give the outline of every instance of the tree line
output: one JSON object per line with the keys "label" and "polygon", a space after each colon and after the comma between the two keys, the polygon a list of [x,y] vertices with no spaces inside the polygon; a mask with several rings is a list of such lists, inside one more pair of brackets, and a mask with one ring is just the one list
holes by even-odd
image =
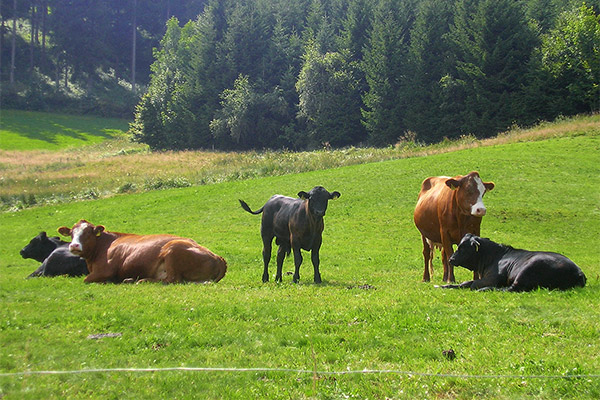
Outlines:
{"label": "tree line", "polygon": [[[136,138],[156,149],[216,148],[221,149],[286,148],[295,149],[366,144],[384,146],[405,139],[432,142],[469,134],[484,138],[516,125],[526,125],[567,115],[600,110],[600,6],[597,0],[346,0],[171,0],[160,2],[141,0],[1,0],[2,24],[0,63],[4,87],[16,87],[2,92],[3,103],[25,99],[19,106],[34,107],[36,101],[55,104],[77,92],[78,109],[128,114],[136,103],[132,128]],[[29,43],[9,45],[21,21],[29,21]],[[16,47],[19,69],[6,62]]]}
{"label": "tree line", "polygon": [[206,0],[168,0],[162,1],[140,0],[0,0],[0,58],[1,106],[6,107],[42,110],[46,109],[131,117],[135,105],[148,83],[154,48],[158,46],[165,31],[165,22],[174,16],[183,21],[194,19],[204,8]]}
{"label": "tree line", "polygon": [[138,139],[157,149],[214,148],[224,149],[287,148],[295,149],[363,144],[389,145],[403,138],[432,142],[468,134],[486,138],[515,124],[525,125],[562,115],[593,111],[599,109],[600,55],[600,30],[598,9],[584,3],[547,0],[328,0],[245,0],[210,1],[198,18],[181,26],[177,20],[171,18],[153,64],[150,85],[137,108],[133,127]]}

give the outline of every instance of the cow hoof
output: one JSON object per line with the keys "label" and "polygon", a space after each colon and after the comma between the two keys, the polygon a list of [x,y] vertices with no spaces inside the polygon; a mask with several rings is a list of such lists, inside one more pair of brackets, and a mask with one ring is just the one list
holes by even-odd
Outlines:
{"label": "cow hoof", "polygon": [[262,281],[263,283],[267,283],[269,280],[268,274],[267,276],[263,276],[262,279]]}
{"label": "cow hoof", "polygon": [[319,277],[315,277],[314,279],[314,283],[317,284],[321,284],[322,282],[322,280],[320,276]]}
{"label": "cow hoof", "polygon": [[135,279],[131,278],[127,278],[122,281],[123,284],[132,284],[136,282]]}

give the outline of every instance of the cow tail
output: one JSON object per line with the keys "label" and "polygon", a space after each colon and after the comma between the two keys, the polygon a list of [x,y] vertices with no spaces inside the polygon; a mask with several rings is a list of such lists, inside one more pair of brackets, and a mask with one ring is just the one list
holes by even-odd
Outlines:
{"label": "cow tail", "polygon": [[264,206],[260,208],[260,209],[256,211],[252,211],[248,205],[247,203],[240,199],[239,200],[241,206],[244,210],[252,214],[257,215],[263,212]]}

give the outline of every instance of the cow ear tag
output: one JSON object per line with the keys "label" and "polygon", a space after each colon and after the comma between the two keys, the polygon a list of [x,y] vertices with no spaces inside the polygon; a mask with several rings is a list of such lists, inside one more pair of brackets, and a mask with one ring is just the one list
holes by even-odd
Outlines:
{"label": "cow ear tag", "polygon": [[101,236],[102,232],[100,231],[96,233],[96,236],[99,237]]}

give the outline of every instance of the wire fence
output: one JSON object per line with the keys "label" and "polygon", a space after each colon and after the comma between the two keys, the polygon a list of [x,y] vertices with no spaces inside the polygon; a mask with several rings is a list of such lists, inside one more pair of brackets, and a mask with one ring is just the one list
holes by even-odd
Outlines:
{"label": "wire fence", "polygon": [[388,369],[379,370],[373,369],[334,371],[326,371],[303,369],[275,368],[239,368],[217,367],[167,367],[163,368],[107,368],[72,370],[49,370],[10,372],[0,373],[0,377],[28,376],[29,375],[59,375],[76,374],[99,373],[137,373],[181,371],[184,372],[218,372],[239,373],[243,372],[260,373],[283,373],[306,374],[326,376],[330,375],[389,374],[413,377],[430,377],[445,378],[468,379],[584,379],[596,379],[600,378],[600,374],[531,375],[521,374],[465,374],[443,373],[428,373]]}

